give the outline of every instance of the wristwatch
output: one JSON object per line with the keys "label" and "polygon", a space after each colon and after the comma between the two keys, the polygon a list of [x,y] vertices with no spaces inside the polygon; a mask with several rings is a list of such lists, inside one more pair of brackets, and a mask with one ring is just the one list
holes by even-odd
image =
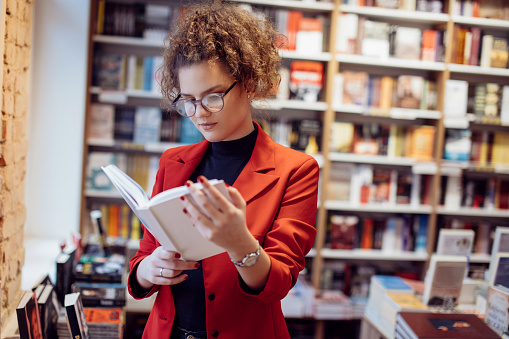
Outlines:
{"label": "wristwatch", "polygon": [[251,253],[246,254],[242,260],[240,261],[236,261],[232,259],[231,260],[236,266],[243,267],[250,267],[256,264],[260,255],[261,251],[261,248],[257,239],[256,242],[258,247],[256,251]]}

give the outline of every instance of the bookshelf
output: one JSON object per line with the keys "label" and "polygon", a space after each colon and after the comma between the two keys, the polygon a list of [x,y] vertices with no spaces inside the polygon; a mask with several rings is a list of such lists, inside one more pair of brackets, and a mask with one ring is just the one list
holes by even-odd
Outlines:
{"label": "bookshelf", "polygon": [[[353,265],[371,263],[384,269],[392,267],[414,265],[420,278],[424,276],[430,255],[434,252],[439,229],[458,219],[460,223],[489,221],[490,227],[508,224],[509,209],[468,207],[448,208],[440,201],[443,177],[480,178],[487,179],[494,176],[503,181],[509,180],[509,163],[481,163],[474,161],[451,161],[443,159],[448,129],[466,129],[480,131],[509,133],[509,124],[496,117],[481,117],[470,111],[462,118],[453,118],[443,115],[447,100],[445,89],[448,80],[465,80],[472,84],[493,82],[503,86],[509,85],[509,69],[452,63],[456,48],[453,33],[456,26],[474,27],[509,38],[509,21],[503,20],[468,17],[457,14],[457,1],[444,1],[441,13],[422,12],[352,5],[352,1],[240,0],[231,1],[266,9],[269,14],[279,9],[302,12],[311,17],[319,16],[324,22],[324,49],[320,52],[292,51],[282,50],[283,65],[287,67],[294,61],[314,61],[324,65],[324,86],[317,101],[310,102],[286,98],[252,102],[254,110],[266,113],[274,120],[295,119],[313,119],[321,122],[320,154],[314,155],[321,167],[320,193],[317,214],[317,236],[314,249],[307,257],[311,270],[310,279],[317,290],[323,285],[323,268],[327,261],[347,262]],[[431,61],[397,58],[392,55],[381,57],[359,53],[338,53],[341,20],[343,14],[354,15],[378,22],[385,22],[396,26],[443,31],[443,56]],[[426,203],[404,204],[361,203],[331,199],[327,194],[336,164],[366,165],[398,172],[429,177],[429,199]],[[367,218],[386,220],[392,217],[426,218],[426,247],[424,253],[412,250],[387,252],[379,249],[332,249],[326,247],[331,215],[357,215],[362,222]],[[392,126],[404,129],[426,126],[433,128],[433,152],[425,159],[406,155],[358,154],[335,151],[329,142],[333,136],[332,125],[337,121],[360,125],[374,124]],[[416,108],[404,107],[394,104],[384,108],[371,104],[349,104],[338,101],[337,75],[346,72],[366,72],[372,78],[390,77],[396,80],[402,75],[420,77],[434,86],[435,104]],[[105,89],[92,83],[95,49],[108,53],[134,54],[144,57],[158,55],[161,51],[161,41],[145,38],[95,34],[98,0],[91,3],[91,16],[88,67],[87,113],[92,103],[100,103],[118,106],[159,106],[161,96],[158,92],[136,89]],[[165,149],[184,144],[178,141],[137,143],[130,141],[85,139],[85,152],[108,152],[116,154],[159,156]],[[81,230],[84,235],[88,232],[88,209],[93,201],[119,203],[119,195],[86,187],[87,168],[85,164],[83,175]],[[326,336],[327,321],[319,318],[315,325],[315,339]],[[489,264],[489,255],[476,253],[471,258],[472,263]]]}

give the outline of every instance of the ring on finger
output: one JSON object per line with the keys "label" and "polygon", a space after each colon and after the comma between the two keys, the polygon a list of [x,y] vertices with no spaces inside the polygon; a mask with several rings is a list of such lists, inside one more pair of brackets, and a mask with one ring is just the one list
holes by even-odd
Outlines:
{"label": "ring on finger", "polygon": [[163,277],[163,272],[164,268],[160,268],[160,275],[159,273],[160,277]]}

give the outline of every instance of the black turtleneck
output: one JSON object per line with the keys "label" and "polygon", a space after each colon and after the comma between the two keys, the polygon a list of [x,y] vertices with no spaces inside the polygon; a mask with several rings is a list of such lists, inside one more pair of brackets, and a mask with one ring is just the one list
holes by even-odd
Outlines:
{"label": "black turtleneck", "polygon": [[[231,187],[249,160],[255,145],[258,131],[256,124],[254,131],[240,139],[228,141],[214,142],[211,143],[203,159],[189,179],[196,183],[198,176],[202,175],[209,179],[222,179]],[[206,331],[206,314],[205,293],[202,266],[200,265],[199,269],[184,271],[184,274],[188,274],[189,278],[181,283],[171,286],[176,312],[175,325],[188,330],[197,331]]]}

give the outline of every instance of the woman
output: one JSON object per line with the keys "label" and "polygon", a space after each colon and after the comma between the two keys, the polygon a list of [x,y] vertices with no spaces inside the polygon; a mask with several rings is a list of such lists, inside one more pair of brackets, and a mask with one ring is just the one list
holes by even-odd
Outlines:
{"label": "woman", "polygon": [[[157,291],[158,295],[145,328],[143,338],[289,338],[280,303],[296,281],[300,270],[304,268],[305,256],[313,244],[316,232],[314,227],[317,205],[318,165],[312,157],[274,143],[252,118],[250,103],[255,97],[263,98],[273,91],[280,58],[274,42],[277,35],[270,24],[231,4],[204,4],[186,10],[170,37],[165,53],[162,86],[163,95],[185,119],[190,119],[206,139],[198,144],[169,149],[161,157],[153,194],[184,184],[188,185],[193,196],[205,209],[207,216],[202,214],[182,197],[182,207],[204,237],[224,248],[226,252],[197,262],[180,260],[180,253],[165,251],[149,232],[145,232],[138,253],[130,260],[129,292],[136,298],[148,297]],[[207,178],[223,179],[229,186],[230,202],[223,198],[208,182]],[[215,200],[215,206],[193,185],[199,180]]]}

